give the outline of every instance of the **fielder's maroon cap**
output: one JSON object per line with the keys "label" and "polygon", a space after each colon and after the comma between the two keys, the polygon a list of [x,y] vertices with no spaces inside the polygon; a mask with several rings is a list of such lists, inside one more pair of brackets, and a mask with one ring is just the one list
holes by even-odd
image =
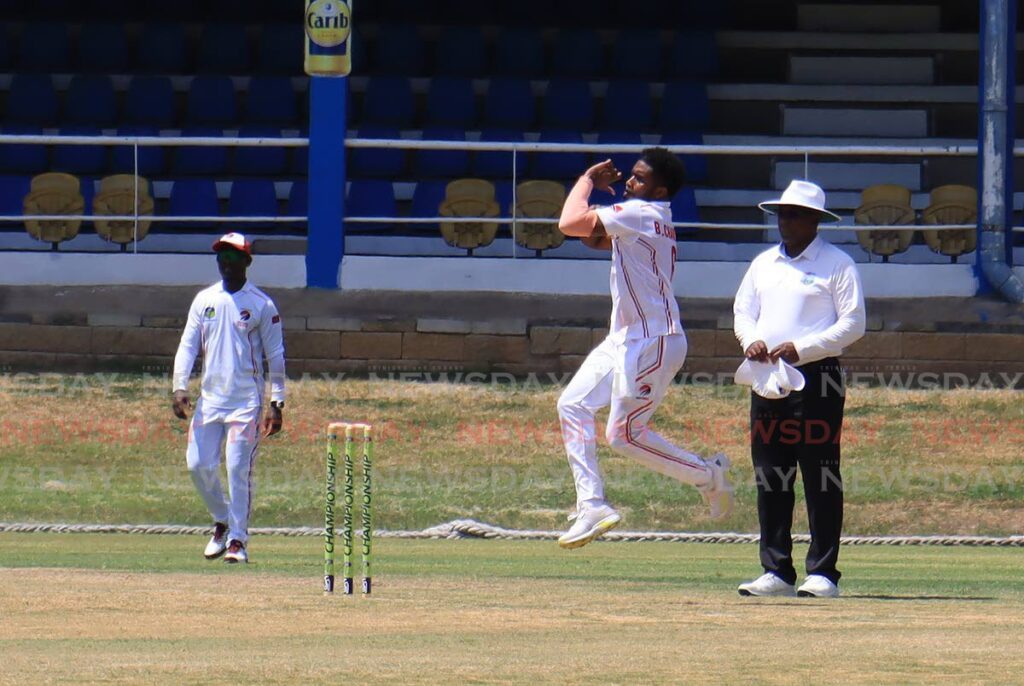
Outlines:
{"label": "fielder's maroon cap", "polygon": [[252,256],[252,247],[250,241],[242,234],[233,232],[224,235],[215,242],[212,247],[213,251],[216,252],[226,248],[230,248],[238,250],[248,255]]}

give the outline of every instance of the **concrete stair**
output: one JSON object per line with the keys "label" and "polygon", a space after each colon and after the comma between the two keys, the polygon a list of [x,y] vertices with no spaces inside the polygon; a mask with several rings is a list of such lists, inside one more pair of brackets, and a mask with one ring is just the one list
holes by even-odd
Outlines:
{"label": "concrete stair", "polygon": [[912,5],[902,4],[878,5],[863,3],[833,4],[819,4],[810,3],[799,5],[797,9],[797,26],[802,31],[890,33],[937,32],[941,30],[941,8],[936,5]]}
{"label": "concrete stair", "polygon": [[783,106],[783,135],[812,136],[837,136],[902,138],[925,138],[928,133],[928,113],[922,109],[839,109]]}
{"label": "concrete stair", "polygon": [[791,55],[789,60],[790,82],[796,84],[809,84],[892,85],[930,85],[935,83],[935,66],[933,57],[883,56],[815,56]]}

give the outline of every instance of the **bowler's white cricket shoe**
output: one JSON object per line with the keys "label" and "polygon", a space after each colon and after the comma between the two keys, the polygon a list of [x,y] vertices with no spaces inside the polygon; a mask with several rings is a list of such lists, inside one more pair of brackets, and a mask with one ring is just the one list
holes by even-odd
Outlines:
{"label": "bowler's white cricket shoe", "polygon": [[224,556],[225,562],[230,563],[247,563],[248,559],[245,544],[237,540],[234,539],[230,541],[227,550]]}
{"label": "bowler's white cricket shoe", "polygon": [[797,595],[801,597],[835,598],[840,596],[840,592],[838,586],[825,576],[815,574],[811,574],[806,578],[804,582],[797,590]]}
{"label": "bowler's white cricket shoe", "polygon": [[561,547],[568,549],[581,547],[617,526],[622,517],[611,507],[607,505],[602,505],[597,507],[584,507],[578,510],[573,524],[568,531],[559,538],[558,542]]}
{"label": "bowler's white cricket shoe", "polygon": [[219,523],[215,523],[214,532],[204,551],[204,555],[207,559],[212,560],[218,558],[225,553],[227,546],[227,524]]}
{"label": "bowler's white cricket shoe", "polygon": [[783,579],[771,573],[766,573],[756,579],[739,585],[738,591],[741,596],[785,596],[790,597],[795,596],[795,589],[794,585],[786,583]]}
{"label": "bowler's white cricket shoe", "polygon": [[697,487],[709,508],[711,519],[720,519],[726,517],[732,512],[734,504],[734,490],[727,473],[731,465],[729,458],[720,453],[707,460],[707,464],[711,471],[711,480],[706,486]]}

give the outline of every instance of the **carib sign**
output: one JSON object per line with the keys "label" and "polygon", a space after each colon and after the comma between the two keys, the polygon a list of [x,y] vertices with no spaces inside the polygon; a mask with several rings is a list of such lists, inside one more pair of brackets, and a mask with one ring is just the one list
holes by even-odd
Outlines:
{"label": "carib sign", "polygon": [[306,7],[305,20],[305,57],[304,66],[306,74],[325,76],[347,76],[351,70],[351,10],[347,0],[309,0]]}

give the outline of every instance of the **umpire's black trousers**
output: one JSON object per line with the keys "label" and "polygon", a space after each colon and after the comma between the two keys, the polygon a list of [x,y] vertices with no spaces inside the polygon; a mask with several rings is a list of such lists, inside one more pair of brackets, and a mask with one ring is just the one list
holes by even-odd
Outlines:
{"label": "umpire's black trousers", "polygon": [[840,444],[845,398],[843,373],[837,358],[828,358],[799,367],[805,378],[805,388],[782,399],[769,400],[752,393],[751,412],[751,449],[758,496],[757,502],[760,525],[760,557],[763,569],[794,585],[797,576],[793,563],[791,530],[795,498],[794,491],[796,471],[798,466],[802,476],[809,521],[811,540],[806,562],[806,573],[822,575],[837,583],[841,575],[836,566],[838,557],[843,514],[843,493],[840,469]]}

